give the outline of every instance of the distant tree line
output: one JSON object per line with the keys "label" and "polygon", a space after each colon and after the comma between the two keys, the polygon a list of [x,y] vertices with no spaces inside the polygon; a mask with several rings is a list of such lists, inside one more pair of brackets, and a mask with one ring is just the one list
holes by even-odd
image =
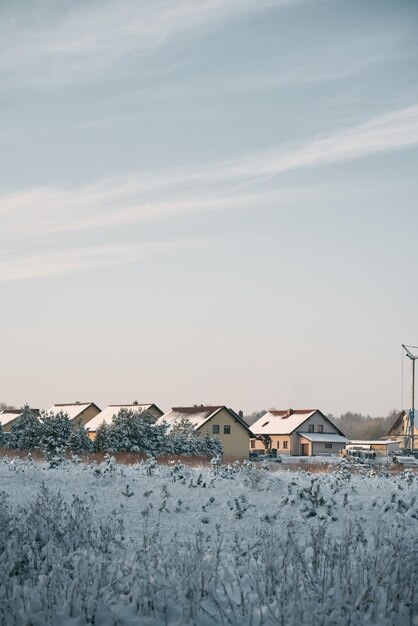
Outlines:
{"label": "distant tree line", "polygon": [[9,433],[4,433],[0,424],[0,447],[12,449],[26,450],[41,449],[48,459],[65,454],[67,451],[78,453],[85,451],[126,452],[146,452],[154,455],[169,454],[180,454],[221,456],[223,452],[220,440],[207,434],[200,436],[196,433],[192,424],[186,419],[179,420],[171,429],[166,422],[157,423],[158,418],[146,411],[141,412],[124,408],[120,409],[111,424],[103,423],[98,427],[94,441],[91,440],[85,427],[79,423],[73,423],[65,412],[61,411],[54,413],[43,412],[39,414],[26,405],[22,413],[13,423]]}
{"label": "distant tree line", "polygon": [[[332,422],[350,439],[378,439],[386,434],[401,411],[392,410],[386,417],[373,417],[354,412],[347,412],[339,416],[328,415]],[[245,421],[250,426],[261,417],[269,410],[276,410],[272,408],[266,410],[256,411],[244,417]]]}
{"label": "distant tree line", "polygon": [[333,422],[348,438],[352,439],[367,440],[378,439],[383,436],[385,436],[401,411],[392,410],[386,417],[373,417],[354,412],[347,412],[337,417],[328,415]]}

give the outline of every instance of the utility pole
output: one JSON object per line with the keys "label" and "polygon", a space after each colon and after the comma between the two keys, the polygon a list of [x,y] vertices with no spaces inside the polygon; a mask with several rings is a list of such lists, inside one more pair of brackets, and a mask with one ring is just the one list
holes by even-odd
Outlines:
{"label": "utility pole", "polygon": [[405,443],[407,448],[413,453],[415,449],[415,427],[414,423],[415,419],[415,361],[418,357],[418,355],[413,354],[412,349],[418,350],[417,346],[409,346],[402,344],[402,346],[405,351],[406,355],[411,361],[411,407],[409,411],[409,423],[407,439]]}

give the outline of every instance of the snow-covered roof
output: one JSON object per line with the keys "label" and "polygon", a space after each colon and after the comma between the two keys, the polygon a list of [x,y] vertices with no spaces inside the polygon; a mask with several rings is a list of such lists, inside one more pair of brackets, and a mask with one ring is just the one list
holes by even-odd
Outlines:
{"label": "snow-covered roof", "polygon": [[165,421],[169,426],[169,430],[180,420],[184,418],[188,419],[195,429],[197,429],[223,409],[229,412],[234,419],[250,432],[250,436],[252,436],[252,430],[243,419],[243,418],[230,408],[220,405],[222,406],[203,406],[181,407],[173,407],[159,419],[159,422]]}
{"label": "snow-covered roof", "polygon": [[292,433],[295,430],[309,418],[317,412],[322,413],[317,409],[312,409],[290,410],[273,410],[268,412],[254,423],[251,427],[252,432],[257,435],[284,435]]}
{"label": "snow-covered roof", "polygon": [[135,404],[110,405],[98,414],[91,420],[85,424],[85,428],[92,432],[96,431],[99,425],[103,424],[103,422],[110,425],[115,415],[116,416],[120,409],[128,409],[140,412],[150,409],[154,404],[139,404],[135,403]]}
{"label": "snow-covered roof", "polygon": [[86,409],[95,403],[90,402],[86,403],[74,402],[76,403],[60,404],[62,403],[52,405],[48,412],[57,413],[61,411],[67,414],[70,420],[74,420]]}
{"label": "snow-covered roof", "polygon": [[348,445],[380,445],[395,444],[399,444],[399,440],[350,440]]}
{"label": "snow-covered roof", "polygon": [[0,411],[0,422],[1,426],[5,426],[19,417],[22,413],[23,412],[19,409],[20,410],[6,410]]}
{"label": "snow-covered roof", "polygon": [[159,419],[160,422],[165,421],[168,425],[172,427],[180,420],[184,418],[188,419],[196,429],[202,425],[224,407],[220,406],[199,406],[197,407],[173,407]]}
{"label": "snow-covered roof", "polygon": [[298,431],[298,435],[312,442],[319,443],[340,443],[347,444],[349,440],[340,435],[332,433],[309,433]]}

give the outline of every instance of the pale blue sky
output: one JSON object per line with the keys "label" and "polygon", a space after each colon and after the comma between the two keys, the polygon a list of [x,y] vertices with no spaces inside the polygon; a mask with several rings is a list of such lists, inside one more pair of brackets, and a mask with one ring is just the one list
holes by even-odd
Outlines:
{"label": "pale blue sky", "polygon": [[155,402],[165,409],[177,404],[222,403],[247,412],[266,407],[314,407],[337,414],[351,409],[381,415],[401,405],[401,342],[417,344],[418,168],[418,3],[410,0],[217,0],[7,1],[0,3],[0,130],[1,152],[0,187],[1,401],[47,407],[54,402],[95,400],[99,405],[130,401]]}

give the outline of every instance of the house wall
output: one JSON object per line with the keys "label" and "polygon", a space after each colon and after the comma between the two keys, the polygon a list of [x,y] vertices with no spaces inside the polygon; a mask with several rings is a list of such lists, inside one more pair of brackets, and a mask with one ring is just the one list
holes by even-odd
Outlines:
{"label": "house wall", "polygon": [[[345,448],[344,444],[333,443],[331,448],[325,448],[325,444],[322,442],[310,442],[295,433],[293,437],[293,449],[292,454],[301,456],[302,452],[301,443],[309,443],[309,455],[314,455],[324,453],[338,453]],[[313,433],[323,432],[325,434],[339,434],[338,429],[331,424],[321,413],[317,411],[310,418],[306,420],[298,430],[300,433],[309,432],[309,426],[313,426]],[[322,426],[322,431],[317,427]]]}
{"label": "house wall", "polygon": [[73,423],[79,424],[83,426],[89,421],[95,417],[99,412],[100,414],[100,409],[94,405],[91,405],[85,409],[82,413],[75,418],[74,417]]}
{"label": "house wall", "polygon": [[326,447],[325,442],[312,442],[312,455],[325,454],[340,454],[345,449],[345,445],[342,443],[331,442],[328,444],[332,448]]}
{"label": "house wall", "polygon": [[[395,431],[397,435],[392,437],[400,442],[400,448],[403,449],[405,448],[405,433],[407,432],[409,425],[409,417],[406,413],[403,418],[403,423],[402,428],[399,428]],[[418,427],[416,424],[416,418],[415,416],[414,427],[414,450],[418,450]]]}
{"label": "house wall", "polygon": [[293,449],[295,449],[296,450],[295,455],[300,456],[302,455],[302,444],[307,444],[308,446],[308,456],[312,456],[313,454],[313,447],[312,442],[311,442],[303,437],[295,434],[294,437],[294,444]]}
{"label": "house wall", "polygon": [[[282,455],[291,454],[291,448],[292,444],[291,441],[292,437],[287,435],[270,435],[271,443],[271,447],[266,449],[263,441],[252,438],[250,442],[254,442],[254,447],[252,447],[250,443],[250,452],[256,452],[261,450],[265,450],[267,454],[271,450],[277,450],[277,454]],[[287,443],[287,448],[283,447],[285,442]]]}
{"label": "house wall", "polygon": [[[223,409],[196,431],[204,436],[208,432],[210,436],[218,436],[223,446],[224,452],[224,457],[234,457],[240,459],[249,459],[249,431],[237,421],[226,409]],[[229,425],[231,431],[229,435],[224,435],[223,428],[224,425]],[[213,425],[218,425],[220,431],[219,435],[213,435]]]}
{"label": "house wall", "polygon": [[301,427],[297,430],[301,432],[309,432],[309,425],[314,425],[314,432],[319,432],[317,427],[323,425],[323,433],[334,434],[339,434],[338,429],[335,427],[318,412],[316,412],[307,420],[303,423]]}
{"label": "house wall", "polygon": [[15,419],[12,420],[2,427],[3,432],[7,433],[11,432],[12,427],[16,420],[19,416],[17,415]]}
{"label": "house wall", "polygon": [[152,415],[157,418],[160,418],[164,413],[157,407],[153,405],[148,410],[148,412]]}

